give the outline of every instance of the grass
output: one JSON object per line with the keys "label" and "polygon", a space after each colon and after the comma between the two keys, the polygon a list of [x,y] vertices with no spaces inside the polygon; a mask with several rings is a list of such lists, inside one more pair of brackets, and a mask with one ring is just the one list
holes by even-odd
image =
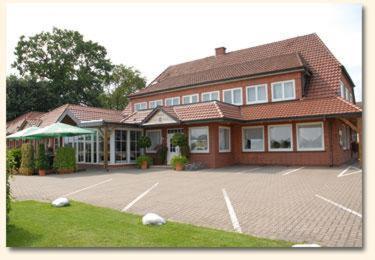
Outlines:
{"label": "grass", "polygon": [[10,223],[7,229],[7,247],[14,247],[287,247],[292,246],[290,242],[258,238],[232,232],[228,232],[185,224],[170,222],[162,226],[146,226],[142,225],[140,216],[120,212],[115,210],[93,206],[73,201],[70,206],[62,208],[55,208],[47,203],[32,201],[11,202]]}

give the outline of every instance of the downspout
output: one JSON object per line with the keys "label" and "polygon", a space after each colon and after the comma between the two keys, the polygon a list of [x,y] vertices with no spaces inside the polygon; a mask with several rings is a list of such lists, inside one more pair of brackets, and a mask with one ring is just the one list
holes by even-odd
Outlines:
{"label": "downspout", "polygon": [[329,141],[330,149],[330,167],[333,167],[333,140],[334,136],[333,131],[333,123],[330,119],[329,123],[330,135],[330,143]]}

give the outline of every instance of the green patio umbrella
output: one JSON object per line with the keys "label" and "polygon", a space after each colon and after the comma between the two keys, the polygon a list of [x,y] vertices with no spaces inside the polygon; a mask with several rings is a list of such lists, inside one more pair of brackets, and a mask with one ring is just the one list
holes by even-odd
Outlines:
{"label": "green patio umbrella", "polygon": [[28,134],[30,134],[40,129],[39,127],[33,126],[28,128],[27,128],[10,135],[6,137],[6,139],[11,140],[29,139],[38,139],[36,138],[32,138],[25,136]]}
{"label": "green patio umbrella", "polygon": [[92,130],[90,130],[62,123],[54,123],[50,125],[25,135],[26,137],[31,139],[50,138],[61,137],[74,136],[92,134],[96,133]]}

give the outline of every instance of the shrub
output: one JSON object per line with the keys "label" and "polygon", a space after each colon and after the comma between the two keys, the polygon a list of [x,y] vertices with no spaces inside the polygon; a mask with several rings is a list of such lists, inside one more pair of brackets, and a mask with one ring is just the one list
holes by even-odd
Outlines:
{"label": "shrub", "polygon": [[151,139],[147,136],[141,136],[138,141],[138,144],[140,148],[149,148],[151,145]]}
{"label": "shrub", "polygon": [[143,162],[146,161],[147,161],[148,166],[152,164],[152,162],[153,162],[151,157],[146,155],[141,155],[137,157],[136,162],[137,166],[140,168]]}
{"label": "shrub", "polygon": [[176,155],[174,156],[173,156],[171,160],[171,164],[173,168],[176,168],[176,164],[180,164],[185,165],[187,162],[188,164],[188,158],[187,160],[186,156],[180,155]]}
{"label": "shrub", "polygon": [[21,149],[19,148],[15,148],[7,151],[7,159],[8,161],[8,157],[14,161],[12,164],[12,171],[17,170],[20,168],[22,155],[21,153]]}
{"label": "shrub", "polygon": [[157,158],[160,162],[160,164],[166,164],[167,155],[168,151],[168,147],[164,145],[160,144],[161,145],[156,146],[156,154]]}
{"label": "shrub", "polygon": [[10,205],[11,199],[11,197],[9,180],[11,177],[12,173],[16,166],[16,162],[14,156],[8,151],[6,159],[6,223],[8,226],[9,220],[9,213],[11,209],[11,203]]}
{"label": "shrub", "polygon": [[75,171],[76,167],[76,161],[75,152],[74,148],[70,147],[60,147],[56,150],[56,154],[54,159],[53,166],[56,169],[60,170],[64,170]]}
{"label": "shrub", "polygon": [[35,167],[38,169],[40,169],[44,170],[49,168],[48,165],[47,158],[46,156],[44,144],[39,144],[38,147],[36,154],[36,158]]}
{"label": "shrub", "polygon": [[19,170],[19,173],[25,175],[32,175],[34,171],[34,150],[32,144],[28,143],[24,143],[26,144],[22,144],[21,149],[21,162]]}
{"label": "shrub", "polygon": [[179,146],[181,154],[187,158],[191,157],[190,156],[190,150],[188,141],[188,137],[185,134],[181,133],[175,133],[172,138],[171,141],[171,143],[175,146]]}

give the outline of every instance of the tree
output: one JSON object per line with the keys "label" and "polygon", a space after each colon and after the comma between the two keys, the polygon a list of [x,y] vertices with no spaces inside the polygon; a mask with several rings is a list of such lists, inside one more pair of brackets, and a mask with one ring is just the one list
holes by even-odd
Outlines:
{"label": "tree", "polygon": [[16,61],[11,65],[18,70],[21,76],[29,76],[38,82],[41,81],[48,83],[49,92],[54,94],[56,98],[55,107],[66,103],[83,104],[94,106],[100,105],[99,97],[103,92],[103,86],[109,82],[110,77],[110,73],[113,67],[109,59],[106,58],[107,52],[105,48],[97,43],[89,40],[85,41],[80,33],[75,31],[53,28],[52,32],[42,32],[30,37],[21,36],[15,50]]}
{"label": "tree", "polygon": [[44,112],[55,107],[58,101],[58,97],[51,92],[48,86],[48,83],[44,81],[37,81],[28,76],[21,78],[14,75],[10,75],[6,80],[6,101],[7,121],[11,120],[18,116],[31,111],[39,111]]}
{"label": "tree", "polygon": [[128,95],[135,92],[137,90],[144,88],[146,84],[146,79],[141,76],[140,72],[132,67],[128,67],[122,64],[120,65],[116,65],[113,70],[111,76],[110,83],[107,87],[106,93],[102,94],[100,98],[102,106],[107,108],[121,110],[125,108],[128,103]]}

